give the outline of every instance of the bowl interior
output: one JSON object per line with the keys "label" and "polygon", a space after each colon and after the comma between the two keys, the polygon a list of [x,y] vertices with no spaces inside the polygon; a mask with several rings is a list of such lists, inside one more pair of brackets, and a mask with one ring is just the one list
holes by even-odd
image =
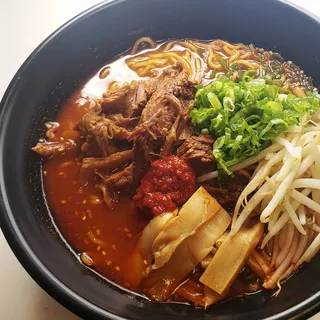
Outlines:
{"label": "bowl interior", "polygon": [[263,292],[225,302],[206,311],[185,305],[152,303],[129,293],[101,278],[82,266],[55,229],[44,196],[40,171],[41,163],[38,156],[29,150],[44,133],[44,123],[54,120],[64,102],[92,74],[117,55],[125,51],[141,36],[149,36],[156,40],[166,40],[172,38],[223,39],[233,42],[253,43],[257,46],[279,52],[287,60],[292,60],[319,84],[320,80],[320,42],[315,40],[319,38],[320,22],[279,1],[266,0],[254,1],[247,0],[201,1],[167,0],[108,1],[63,27],[45,41],[29,58],[14,78],[3,99],[0,117],[0,159],[1,221],[3,230],[12,248],[23,265],[36,281],[59,301],[84,318],[101,319],[107,318],[154,319],[186,318],[195,319],[247,319],[304,317],[316,311],[320,302],[320,283],[317,279],[320,256],[305,266],[283,286],[281,293],[277,298],[271,297],[272,293]]}

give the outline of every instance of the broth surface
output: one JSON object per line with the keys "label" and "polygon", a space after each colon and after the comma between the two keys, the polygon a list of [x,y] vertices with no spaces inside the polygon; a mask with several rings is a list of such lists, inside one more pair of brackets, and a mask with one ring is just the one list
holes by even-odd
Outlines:
{"label": "broth surface", "polygon": [[[125,287],[140,291],[143,288],[134,288],[126,276],[131,271],[128,262],[128,258],[133,253],[142,231],[149,221],[146,217],[135,212],[131,203],[131,197],[124,194],[120,196],[119,200],[112,209],[108,208],[103,201],[101,191],[95,187],[96,181],[91,180],[84,184],[78,181],[81,164],[79,152],[75,150],[60,157],[56,157],[44,162],[43,170],[45,189],[48,202],[58,226],[67,241],[79,255],[85,251],[94,261],[93,268],[105,277]],[[75,94],[63,107],[56,121],[60,124],[55,134],[54,140],[71,139],[79,140],[78,134],[74,129],[85,113],[90,110],[90,97],[100,98],[108,87],[116,80],[120,85],[130,81],[142,79],[126,65],[126,61],[129,57],[125,56],[108,65],[110,72],[107,78],[102,79],[101,75],[106,68],[104,67],[84,84],[81,90]],[[177,44],[171,49],[182,55],[189,50]],[[165,48],[166,44],[158,45],[158,49]],[[210,76],[212,69],[206,75]],[[238,286],[235,292],[240,291]],[[147,54],[151,50],[146,50]],[[247,290],[242,288],[242,292]],[[141,56],[141,52],[137,55]]]}
{"label": "broth surface", "polygon": [[[45,161],[43,167],[43,173],[46,196],[56,222],[64,237],[78,255],[82,255],[82,259],[88,257],[86,265],[93,268],[102,275],[122,286],[138,292],[143,292],[143,284],[136,288],[130,280],[130,267],[129,258],[133,253],[143,229],[149,222],[150,218],[136,211],[132,203],[132,196],[124,193],[119,193],[119,198],[111,210],[106,206],[100,189],[96,188],[99,177],[94,174],[85,181],[78,181],[83,157],[77,148],[65,154]],[[80,143],[80,133],[76,129],[79,122],[85,114],[93,107],[91,98],[101,98],[107,90],[134,81],[145,79],[153,73],[163,69],[180,61],[184,56],[191,64],[183,66],[194,80],[200,77],[205,85],[218,75],[227,71],[223,59],[228,60],[229,67],[236,60],[245,70],[251,68],[258,70],[260,65],[248,46],[240,45],[226,46],[222,40],[221,46],[210,51],[206,42],[197,42],[197,46],[190,40],[167,42],[150,49],[143,48],[139,53],[124,56],[105,66],[90,79],[84,85],[63,107],[56,121],[60,125],[48,141],[62,141],[70,139]],[[256,291],[261,288],[261,282],[246,266],[230,290],[229,296],[235,296]],[[291,74],[288,70],[286,77],[281,80],[285,90],[294,91],[295,85]],[[199,280],[199,272],[195,269],[189,280]],[[201,290],[201,284],[191,285],[196,293]],[[173,299],[177,301],[186,301],[180,295],[174,294]],[[238,77],[238,70],[233,70],[233,77]],[[301,87],[308,86],[308,82],[300,83]],[[157,57],[160,52],[162,57]]]}
{"label": "broth surface", "polygon": [[[77,253],[87,252],[95,261],[94,268],[104,276],[123,286],[128,286],[125,275],[130,267],[126,262],[135,247],[140,233],[148,221],[142,215],[138,216],[133,212],[129,197],[122,195],[112,210],[107,208],[101,196],[101,191],[95,188],[95,181],[90,181],[84,185],[78,182],[78,178],[80,170],[80,164],[77,152],[75,151],[61,157],[52,159],[44,164],[43,170],[46,194],[48,201],[61,232]],[[89,106],[78,104],[80,94],[75,95],[65,106],[57,120],[60,126],[56,133],[56,138],[66,137],[75,131],[71,130],[87,110]]]}

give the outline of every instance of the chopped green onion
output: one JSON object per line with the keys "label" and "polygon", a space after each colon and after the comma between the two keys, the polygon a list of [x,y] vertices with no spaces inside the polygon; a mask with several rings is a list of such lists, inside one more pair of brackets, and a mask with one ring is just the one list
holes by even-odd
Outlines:
{"label": "chopped green onion", "polygon": [[243,75],[240,82],[236,83],[224,75],[220,75],[215,81],[206,86],[201,85],[197,86],[195,106],[190,112],[190,117],[195,125],[197,134],[211,134],[216,140],[213,147],[213,154],[218,164],[218,168],[231,175],[228,167],[255,155],[268,146],[273,138],[279,135],[293,125],[299,125],[304,114],[309,115],[320,109],[320,96],[309,92],[306,97],[297,97],[291,94],[279,94],[279,85],[267,78],[257,78],[256,70],[247,70]]}

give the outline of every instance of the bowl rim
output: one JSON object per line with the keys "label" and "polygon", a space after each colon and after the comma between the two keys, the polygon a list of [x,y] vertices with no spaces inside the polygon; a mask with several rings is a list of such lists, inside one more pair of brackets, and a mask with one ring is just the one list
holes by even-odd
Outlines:
{"label": "bowl rim", "polygon": [[[38,258],[34,253],[32,249],[27,243],[17,225],[6,195],[6,188],[3,177],[3,152],[0,153],[0,226],[7,241],[11,249],[23,267],[42,289],[43,289],[53,298],[69,310],[81,317],[85,315],[97,316],[117,320],[127,319],[101,308],[86,300],[69,288],[52,273],[47,268]],[[6,128],[8,119],[6,116],[9,103],[21,76],[27,67],[37,56],[43,48],[57,36],[83,20],[98,12],[107,8],[130,0],[105,0],[100,3],[84,11],[72,18],[62,25],[52,33],[36,47],[20,67],[12,79],[5,92],[0,103],[0,152],[3,145],[3,133]],[[289,319],[306,319],[310,317],[320,310],[320,291],[312,296],[293,307],[283,311],[268,318],[272,320],[291,318]],[[311,12],[287,0],[268,0],[271,2],[279,2],[296,10],[314,20],[320,25],[320,18]]]}

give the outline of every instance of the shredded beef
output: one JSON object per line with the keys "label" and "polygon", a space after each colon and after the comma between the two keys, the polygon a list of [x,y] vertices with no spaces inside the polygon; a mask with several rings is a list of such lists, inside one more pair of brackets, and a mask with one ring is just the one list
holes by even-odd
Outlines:
{"label": "shredded beef", "polygon": [[36,146],[32,148],[32,150],[38,153],[43,158],[52,158],[52,157],[66,154],[68,151],[73,150],[76,148],[76,143],[72,140],[65,140],[67,141],[55,142],[39,142]]}
{"label": "shredded beef", "polygon": [[123,113],[123,108],[122,106],[125,99],[127,93],[129,89],[129,85],[125,85],[121,87],[105,93],[102,101],[101,104],[102,109],[105,114],[119,112]]}
{"label": "shredded beef", "polygon": [[107,157],[103,158],[85,158],[83,159],[81,168],[84,169],[107,169],[109,170],[116,169],[124,165],[132,160],[132,150],[126,150],[126,151],[115,153]]}
{"label": "shredded beef", "polygon": [[130,149],[125,151],[117,152],[107,157],[103,157],[96,158],[90,157],[82,159],[82,164],[80,170],[78,179],[80,183],[84,185],[88,183],[88,181],[93,181],[93,172],[104,178],[110,177],[112,175],[117,171],[122,170],[126,166],[132,162],[132,150]]}
{"label": "shredded beef", "polygon": [[232,177],[228,177],[222,178],[218,180],[216,179],[207,184],[203,186],[228,212],[233,213],[234,207],[242,191],[248,183],[250,179],[250,174],[249,176],[242,174],[240,170],[239,172],[235,172],[235,175]]}
{"label": "shredded beef", "polygon": [[129,131],[125,128],[116,124],[114,121],[106,117],[103,114],[99,115],[94,112],[89,112],[85,114],[79,126],[80,127],[81,135],[85,139],[85,143],[82,144],[81,149],[85,154],[91,157],[105,157],[114,153],[118,151],[115,144],[116,140],[126,140],[129,135]]}
{"label": "shredded beef", "polygon": [[[147,80],[134,83],[106,93],[100,107],[85,115],[82,120],[80,127],[84,141],[81,148],[86,155],[92,157],[105,157],[115,152],[115,148],[121,140],[133,143],[132,169],[124,169],[126,179],[131,173],[131,180],[132,187],[136,187],[143,175],[149,167],[152,160],[171,154],[174,146],[183,131],[187,135],[185,128],[190,105],[193,101],[195,91],[194,86],[188,79],[187,73],[182,70],[181,65],[166,69],[156,77]],[[117,178],[122,177],[122,173],[117,172],[113,175]],[[121,183],[113,183],[121,187]],[[113,177],[108,177],[108,181]]]}
{"label": "shredded beef", "polygon": [[133,166],[131,163],[130,165],[126,167],[122,170],[111,175],[112,176],[106,177],[104,176],[100,174],[100,175],[102,179],[102,183],[111,191],[125,190],[130,188],[132,185],[134,176],[133,175]]}
{"label": "shredded beef", "polygon": [[212,150],[214,140],[208,135],[202,135],[198,136],[192,136],[187,139],[177,150],[177,155],[188,160],[198,160],[204,163],[212,163],[214,160]]}
{"label": "shredded beef", "polygon": [[194,94],[194,86],[188,79],[188,75],[179,67],[166,69],[159,78],[157,88],[151,96],[148,102],[142,112],[138,126],[133,130],[128,138],[130,140],[134,140],[134,154],[133,158],[134,168],[134,174],[140,179],[146,171],[150,164],[153,154],[157,154],[160,156],[166,156],[171,153],[173,145],[178,139],[186,124],[188,113]]}
{"label": "shredded beef", "polygon": [[193,130],[192,126],[188,125],[186,125],[183,129],[179,137],[179,144],[182,143],[193,135]]}
{"label": "shredded beef", "polygon": [[126,85],[120,88],[114,90],[105,94],[101,104],[103,112],[107,114],[120,111],[124,117],[128,118],[133,117],[139,116],[147,102],[150,97],[156,89],[158,79],[151,79],[142,82],[134,83],[130,85]]}
{"label": "shredded beef", "polygon": [[[105,198],[110,200],[109,194],[125,189],[132,189],[137,187],[143,175],[149,168],[151,161],[171,154],[181,142],[190,136],[193,131],[187,129],[188,112],[193,101],[195,92],[194,83],[190,82],[188,74],[179,65],[165,69],[146,80],[136,81],[106,92],[101,100],[97,100],[89,112],[84,115],[77,128],[80,132],[80,148],[84,157],[79,178],[81,181],[88,178],[88,171],[92,176],[92,172],[101,177],[101,182],[98,186],[103,192]],[[33,149],[45,157],[53,156],[61,148],[68,149],[65,144],[54,145],[39,144]],[[54,134],[54,129],[49,134]]]}

